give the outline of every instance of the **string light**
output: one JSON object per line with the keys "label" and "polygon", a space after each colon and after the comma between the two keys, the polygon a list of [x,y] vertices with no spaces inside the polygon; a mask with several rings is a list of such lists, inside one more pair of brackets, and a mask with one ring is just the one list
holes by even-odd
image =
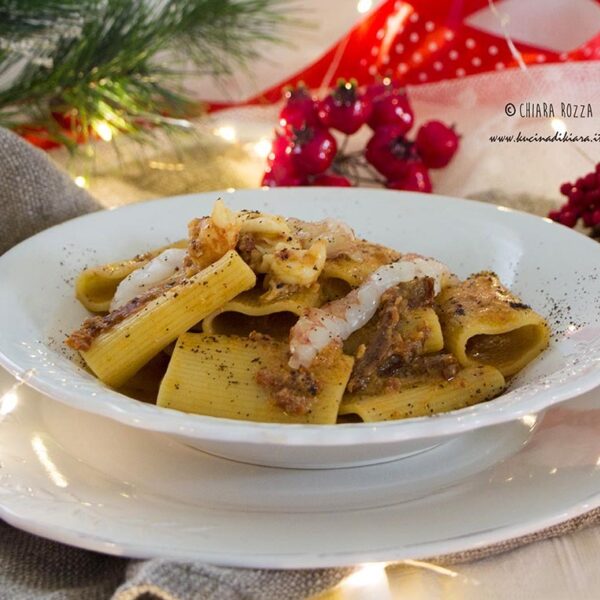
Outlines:
{"label": "string light", "polygon": [[93,129],[102,140],[106,142],[110,142],[113,137],[113,132],[111,126],[105,121],[100,121],[93,124]]}
{"label": "string light", "polygon": [[380,600],[392,600],[386,568],[386,563],[366,563],[344,580],[342,586],[344,599],[351,600],[364,598],[367,590],[370,597]]}
{"label": "string light", "polygon": [[372,7],[372,0],[359,0],[357,4],[357,9],[358,13],[363,14],[368,12]]}
{"label": "string light", "polygon": [[237,141],[237,134],[236,130],[233,126],[227,125],[223,125],[225,126],[221,126],[214,130],[214,134],[219,137],[228,142],[232,143]]}
{"label": "string light", "polygon": [[151,169],[159,170],[172,171],[183,171],[186,166],[182,163],[170,163],[158,161],[151,160],[148,164]]}
{"label": "string light", "polygon": [[272,144],[270,140],[264,137],[254,144],[252,149],[255,154],[261,158],[266,158],[272,150]]}
{"label": "string light", "polygon": [[84,189],[88,187],[88,181],[86,177],[79,175],[81,176],[76,176],[74,179],[74,183],[79,187]]}

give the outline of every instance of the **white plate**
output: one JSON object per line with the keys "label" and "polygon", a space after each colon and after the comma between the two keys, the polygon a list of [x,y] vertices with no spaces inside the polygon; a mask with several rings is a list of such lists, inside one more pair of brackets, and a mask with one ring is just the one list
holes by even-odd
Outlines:
{"label": "white plate", "polygon": [[253,208],[310,219],[332,216],[345,219],[363,237],[398,248],[428,254],[443,260],[461,276],[484,269],[496,270],[503,282],[549,319],[554,332],[552,348],[513,381],[510,392],[493,401],[443,415],[387,423],[323,426],[259,424],[186,414],[141,403],[110,390],[72,361],[62,344],[65,334],[78,326],[86,313],[73,297],[73,279],[83,267],[137,254],[142,251],[185,236],[189,219],[207,213],[218,193],[170,198],[81,217],[32,237],[0,258],[0,363],[37,389],[66,404],[140,428],[167,433],[210,452],[254,463],[301,467],[316,467],[367,464],[421,451],[461,433],[484,426],[510,421],[581,393],[600,384],[600,245],[560,225],[529,215],[471,201],[381,190],[314,188],[279,189],[251,190],[225,194],[227,203],[236,209]]}
{"label": "white plate", "polygon": [[[0,517],[21,528],[69,544],[108,553],[139,557],[169,557],[200,560],[223,565],[269,568],[312,568],[430,556],[477,547],[535,531],[581,513],[600,504],[600,394],[596,391],[549,410],[528,444],[523,445],[536,418],[468,432],[453,443],[421,455],[383,465],[346,469],[309,471],[250,466],[217,458],[173,442],[166,436],[136,429],[59,404],[24,386],[0,401]],[[0,395],[7,387],[9,375],[0,372]]]}

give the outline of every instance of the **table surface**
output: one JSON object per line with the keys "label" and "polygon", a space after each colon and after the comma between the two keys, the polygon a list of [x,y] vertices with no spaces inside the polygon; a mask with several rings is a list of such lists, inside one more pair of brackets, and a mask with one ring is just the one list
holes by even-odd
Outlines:
{"label": "table surface", "polygon": [[[386,566],[381,564],[366,565],[338,588],[319,596],[317,600],[433,600],[437,599],[490,600],[509,598],[513,600],[536,600],[590,599],[600,597],[600,570],[597,565],[600,554],[600,528],[592,528],[551,540],[541,541],[492,558],[445,568],[429,563],[410,561]],[[60,152],[52,154],[55,161],[74,176],[84,174],[89,191],[108,208],[155,197],[228,188],[258,187],[265,159],[257,150],[257,142],[269,136],[275,114],[274,109],[247,109],[222,114],[199,123],[197,129],[198,136],[194,144],[184,140],[185,151],[176,154],[170,149],[155,151],[140,161],[132,145],[129,161],[118,163],[109,147],[100,144],[96,149],[93,172],[85,160],[69,158]],[[508,195],[500,195],[496,189],[481,189],[479,193],[466,194],[542,215],[557,204],[559,194],[531,196],[514,190]],[[236,144],[229,144],[211,133],[224,123],[237,125],[241,133]],[[437,192],[458,195],[454,181],[446,180],[442,174],[435,178]]]}

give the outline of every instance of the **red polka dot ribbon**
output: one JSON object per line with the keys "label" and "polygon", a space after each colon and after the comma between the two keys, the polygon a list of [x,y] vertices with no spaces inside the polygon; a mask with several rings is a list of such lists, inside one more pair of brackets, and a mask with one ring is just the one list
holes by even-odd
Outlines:
{"label": "red polka dot ribbon", "polygon": [[[334,45],[322,56],[304,69],[251,99],[247,104],[259,104],[279,101],[283,87],[302,81],[311,89],[331,85],[339,78],[355,78],[362,84],[387,76],[394,77],[404,84],[417,84],[464,77],[468,75],[517,67],[523,65],[570,61],[595,60],[600,59],[600,31],[594,31],[590,37],[584,40],[574,31],[574,47],[553,47],[553,24],[548,24],[545,31],[544,19],[561,22],[560,15],[547,13],[545,3],[520,0],[504,0],[491,3],[486,0],[387,0],[376,10],[361,21],[341,40]],[[568,3],[574,11],[584,1],[600,14],[600,5],[589,0],[574,0]],[[527,19],[531,33],[523,32],[523,18]],[[522,17],[525,3],[530,13],[527,17]],[[513,18],[509,27],[503,20]],[[509,29],[514,39],[506,39]]]}

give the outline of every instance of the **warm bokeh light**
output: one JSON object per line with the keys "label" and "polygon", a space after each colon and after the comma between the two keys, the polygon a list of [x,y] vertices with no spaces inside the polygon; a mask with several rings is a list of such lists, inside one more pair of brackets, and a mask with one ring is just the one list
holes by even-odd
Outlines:
{"label": "warm bokeh light", "polygon": [[551,125],[554,130],[555,131],[561,134],[562,134],[566,133],[567,129],[566,124],[562,119],[557,118],[553,118],[551,121]]}
{"label": "warm bokeh light", "polygon": [[83,188],[87,188],[88,186],[88,181],[86,177],[82,176],[77,176],[74,178],[74,182],[78,187]]}
{"label": "warm bokeh light", "polygon": [[377,598],[377,600],[392,600],[386,568],[386,563],[367,563],[362,565],[343,582],[342,587],[344,599],[353,600],[356,598]]}
{"label": "warm bokeh light", "polygon": [[111,127],[106,121],[102,121],[94,123],[93,128],[94,130],[101,139],[106,142],[110,142],[113,137],[113,131]]}
{"label": "warm bokeh light", "polygon": [[363,14],[369,11],[372,7],[372,0],[358,0],[357,5],[357,9],[358,13]]}
{"label": "warm bokeh light", "polygon": [[155,170],[176,171],[183,171],[186,166],[182,163],[171,163],[159,161],[152,160],[148,163],[150,168]]}
{"label": "warm bokeh light", "polygon": [[253,145],[253,150],[256,155],[262,158],[266,158],[271,151],[272,147],[271,141],[266,138],[262,138]]}
{"label": "warm bokeh light", "polygon": [[219,137],[228,142],[234,143],[237,139],[237,134],[236,129],[232,126],[228,125],[224,125],[219,127],[214,130],[214,134]]}

